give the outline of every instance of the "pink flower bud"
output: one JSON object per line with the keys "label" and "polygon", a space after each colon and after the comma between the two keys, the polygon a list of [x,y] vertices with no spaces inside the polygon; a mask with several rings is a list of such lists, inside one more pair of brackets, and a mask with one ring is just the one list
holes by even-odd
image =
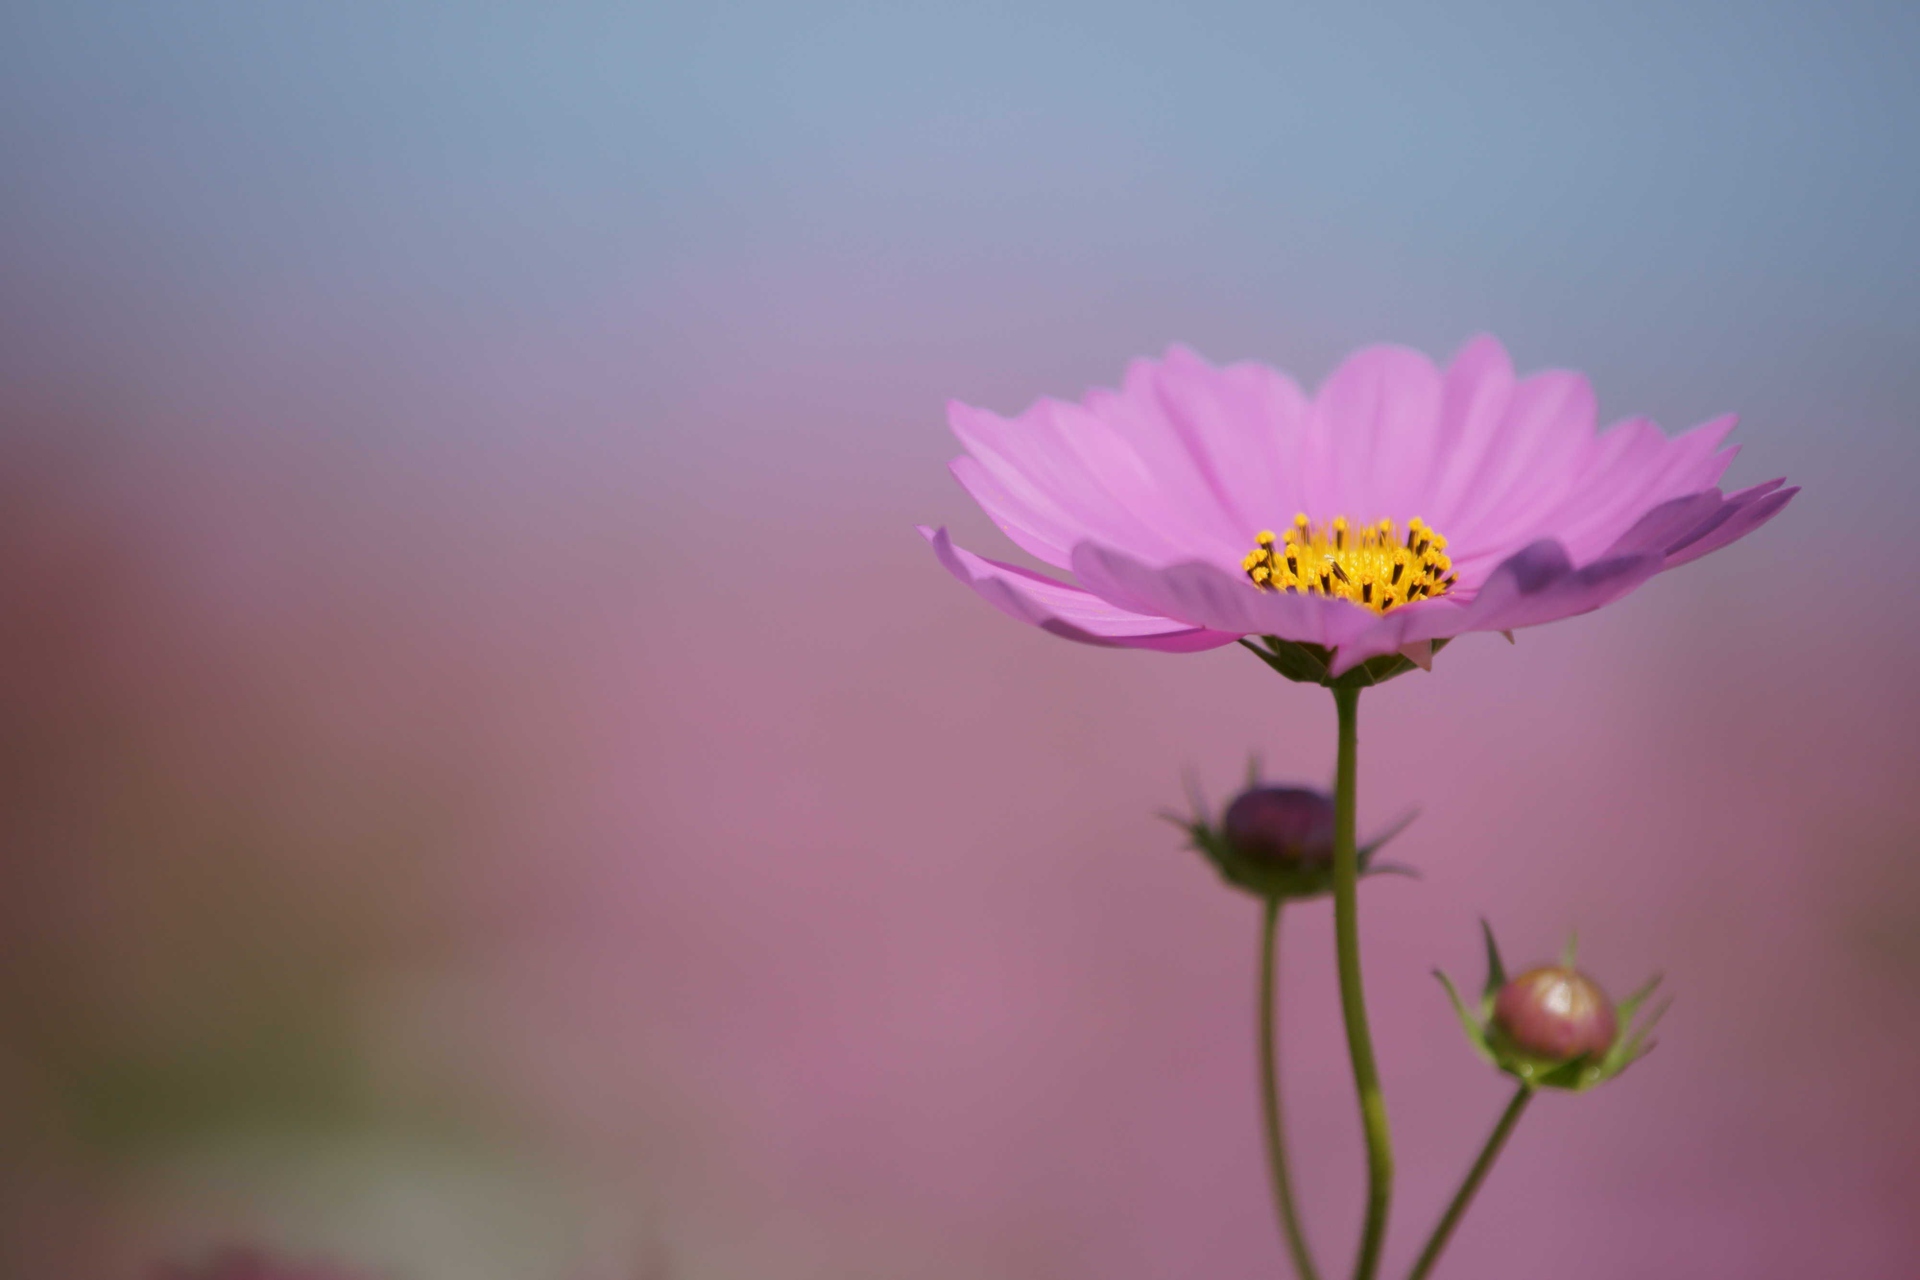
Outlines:
{"label": "pink flower bud", "polygon": [[1596,982],[1571,967],[1551,965],[1533,968],[1512,979],[1497,993],[1492,1020],[1494,1028],[1514,1050],[1550,1062],[1565,1062],[1577,1058],[1603,1055],[1614,1045],[1618,1028],[1613,1002]]}

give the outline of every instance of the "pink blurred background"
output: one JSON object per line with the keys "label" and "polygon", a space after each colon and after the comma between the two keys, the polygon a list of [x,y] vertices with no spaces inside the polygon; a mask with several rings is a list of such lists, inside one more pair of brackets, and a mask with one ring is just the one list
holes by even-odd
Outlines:
{"label": "pink blurred background", "polygon": [[[1535,1105],[1441,1270],[1457,1276],[1907,1277],[1920,1271],[1920,1104],[1907,1079],[1920,1042],[1915,517],[1920,279],[1916,19],[1893,8],[1596,18],[1547,8],[1337,17],[1237,9],[496,11],[345,5],[126,9],[20,6],[0,24],[0,686],[0,1276],[130,1280],[238,1241],[401,1280],[718,1280],[725,1277],[1157,1277],[1284,1273],[1256,1133],[1252,1006],[1257,918],[1156,820],[1190,767],[1220,797],[1258,749],[1275,777],[1325,781],[1332,709],[1235,650],[1181,658],[1078,648],[1007,622],[940,572],[911,525],[948,522],[980,549],[1005,547],[946,475],[948,395],[1003,410],[1117,378],[1127,358],[1178,340],[1319,379],[1350,346],[1393,338],[1444,356],[1481,328],[1505,337],[1521,366],[1590,370],[1607,419],[1647,411],[1672,430],[1740,410],[1738,484],[1787,473],[1808,489],[1774,526],[1595,615],[1500,642],[1474,639],[1362,701],[1362,824],[1422,809],[1394,851],[1426,874],[1365,891],[1366,965],[1402,1173],[1389,1271],[1404,1269],[1506,1094],[1462,1042],[1429,968],[1477,979],[1481,913],[1518,961],[1549,956],[1576,926],[1588,967],[1619,994],[1660,968],[1677,1000],[1654,1056],[1609,1088]],[[1362,1169],[1321,903],[1288,912],[1284,1024],[1297,1167],[1322,1264],[1339,1273],[1357,1230]]]}

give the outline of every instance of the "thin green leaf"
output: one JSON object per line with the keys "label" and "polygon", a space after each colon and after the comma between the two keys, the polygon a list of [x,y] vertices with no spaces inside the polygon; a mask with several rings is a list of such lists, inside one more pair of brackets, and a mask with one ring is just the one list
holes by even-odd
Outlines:
{"label": "thin green leaf", "polygon": [[1409,810],[1395,820],[1383,831],[1357,851],[1357,856],[1363,863],[1382,847],[1407,829],[1419,817],[1419,810],[1415,808]]}
{"label": "thin green leaf", "polygon": [[1481,1025],[1471,1014],[1461,999],[1450,979],[1443,971],[1436,969],[1432,972],[1442,985],[1468,1039],[1475,1051],[1490,1065],[1498,1065]]}
{"label": "thin green leaf", "polygon": [[1208,803],[1197,770],[1190,765],[1182,771],[1182,785],[1195,821],[1211,826]]}
{"label": "thin green leaf", "polygon": [[1663,974],[1656,973],[1653,977],[1617,1005],[1616,1012],[1619,1022],[1623,1025],[1630,1024],[1637,1009],[1659,985],[1663,979]]}
{"label": "thin green leaf", "polygon": [[1637,1043],[1645,1038],[1655,1028],[1674,1002],[1670,998],[1664,1000],[1634,1028],[1631,1034],[1631,1042]]}
{"label": "thin green leaf", "polygon": [[1483,917],[1481,921],[1484,936],[1488,969],[1488,976],[1482,999],[1490,1007],[1494,999],[1507,982],[1507,976],[1494,935],[1489,923]]}
{"label": "thin green leaf", "polygon": [[1191,840],[1199,841],[1200,833],[1204,829],[1203,825],[1195,822],[1186,816],[1170,810],[1159,810],[1154,816],[1169,823],[1182,830]]}
{"label": "thin green leaf", "polygon": [[1361,876],[1380,875],[1395,875],[1418,880],[1424,878],[1421,871],[1414,867],[1395,863],[1366,864],[1361,870]]}
{"label": "thin green leaf", "polygon": [[1648,1037],[1672,1003],[1671,998],[1662,1002],[1644,1019],[1619,1040],[1608,1055],[1606,1065],[1609,1076],[1617,1074],[1650,1051],[1656,1042]]}

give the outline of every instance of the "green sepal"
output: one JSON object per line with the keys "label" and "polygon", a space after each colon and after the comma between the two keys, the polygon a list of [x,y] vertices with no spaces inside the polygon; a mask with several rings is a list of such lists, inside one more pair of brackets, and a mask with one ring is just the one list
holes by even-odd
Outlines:
{"label": "green sepal", "polygon": [[1588,1058],[1579,1058],[1566,1063],[1553,1066],[1538,1075],[1538,1086],[1574,1091],[1580,1091],[1600,1082],[1604,1078],[1602,1066]]}
{"label": "green sepal", "polygon": [[1600,1064],[1601,1079],[1613,1078],[1651,1051],[1658,1042],[1648,1038],[1671,1004],[1671,1000],[1664,1000],[1635,1025],[1635,1015],[1662,980],[1661,975],[1657,975],[1615,1007],[1621,1031],[1614,1045]]}
{"label": "green sepal", "polygon": [[1489,1065],[1500,1066],[1488,1042],[1482,1025],[1467,1008],[1450,979],[1444,972],[1436,968],[1432,972],[1442,985],[1460,1021],[1463,1030],[1471,1046]]}
{"label": "green sepal", "polygon": [[1286,641],[1274,636],[1264,636],[1264,646],[1242,637],[1239,643],[1284,677],[1298,683],[1329,684],[1332,653],[1321,646]]}
{"label": "green sepal", "polygon": [[[1335,652],[1321,645],[1289,641],[1273,635],[1265,635],[1259,644],[1244,638],[1238,642],[1283,677],[1296,682],[1322,685],[1329,688],[1352,689],[1371,687],[1420,667],[1400,653],[1377,655],[1335,678],[1331,673]],[[1431,641],[1432,652],[1437,655],[1448,642],[1445,638]]]}
{"label": "green sepal", "polygon": [[[1612,1077],[1608,1065],[1612,1050],[1606,1058],[1587,1055],[1564,1061],[1538,1058],[1521,1051],[1509,1043],[1497,1024],[1489,1021],[1485,1028],[1487,1039],[1495,1054],[1496,1064],[1502,1071],[1516,1079],[1535,1087],[1579,1091]],[[1621,1041],[1616,1039],[1615,1050]]]}
{"label": "green sepal", "polygon": [[1401,654],[1393,653],[1370,658],[1329,683],[1329,687],[1343,689],[1355,689],[1371,687],[1408,672],[1419,669],[1418,665]]}
{"label": "green sepal", "polygon": [[[1419,817],[1419,811],[1416,807],[1405,812],[1372,840],[1358,848],[1357,855],[1363,864],[1370,860],[1377,851],[1406,830]],[[1407,869],[1401,869],[1405,873],[1418,874]]]}
{"label": "green sepal", "polygon": [[[1616,1015],[1623,1026],[1631,1023],[1638,1009],[1660,984],[1664,975],[1656,973],[1648,982],[1621,1001],[1616,1007]],[[1653,1018],[1659,1017],[1657,1012]]]}
{"label": "green sepal", "polygon": [[1651,1052],[1658,1042],[1649,1038],[1651,1032],[1673,1003],[1670,999],[1664,1001],[1624,1040],[1624,1049],[1621,1060],[1615,1069],[1617,1073]]}
{"label": "green sepal", "polygon": [[1491,1017],[1496,997],[1508,980],[1497,943],[1489,922],[1482,918],[1481,922],[1487,959],[1488,975],[1483,988],[1481,1015],[1483,1019]]}

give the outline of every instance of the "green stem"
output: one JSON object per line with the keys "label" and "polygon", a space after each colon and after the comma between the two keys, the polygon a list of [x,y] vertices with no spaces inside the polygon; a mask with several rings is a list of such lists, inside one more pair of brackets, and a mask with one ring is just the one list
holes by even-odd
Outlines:
{"label": "green stem", "polygon": [[1319,1280],[1294,1200],[1287,1158],[1279,1088],[1277,986],[1279,922],[1283,899],[1276,896],[1266,900],[1262,934],[1260,993],[1260,1054],[1266,1147],[1275,1203],[1296,1273],[1301,1280]]}
{"label": "green stem", "polygon": [[1531,1086],[1522,1084],[1505,1110],[1464,1181],[1437,1226],[1409,1276],[1409,1280],[1423,1280],[1430,1272],[1524,1111],[1534,1092]]}
{"label": "green stem", "polygon": [[1368,1199],[1360,1246],[1354,1272],[1355,1280],[1373,1280],[1379,1265],[1390,1203],[1394,1168],[1389,1125],[1367,1021],[1360,960],[1357,901],[1358,861],[1356,842],[1357,713],[1359,688],[1333,688],[1338,720],[1338,746],[1335,789],[1335,834],[1333,877],[1335,933],[1340,997],[1367,1148]]}

